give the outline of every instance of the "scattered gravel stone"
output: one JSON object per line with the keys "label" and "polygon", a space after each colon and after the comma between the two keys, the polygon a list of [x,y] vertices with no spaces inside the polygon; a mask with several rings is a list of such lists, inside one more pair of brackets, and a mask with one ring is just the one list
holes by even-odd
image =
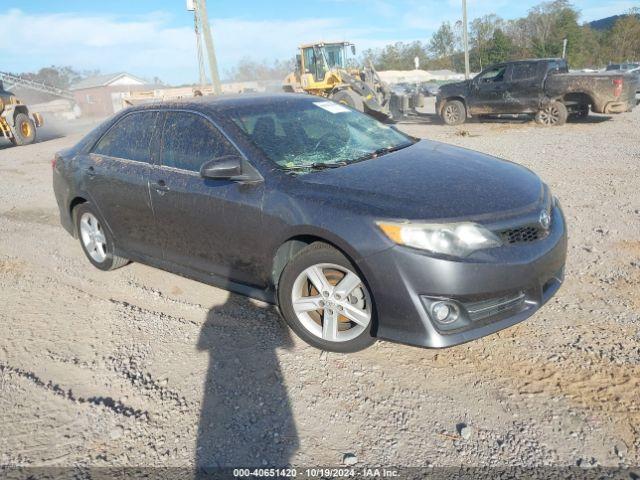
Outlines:
{"label": "scattered gravel stone", "polygon": [[343,457],[343,464],[348,466],[355,465],[358,461],[358,459],[356,455],[351,453],[345,453]]}
{"label": "scattered gravel stone", "polygon": [[621,458],[624,458],[627,454],[628,449],[625,443],[620,441],[614,446],[614,451],[617,456]]}
{"label": "scattered gravel stone", "polygon": [[468,440],[471,437],[472,433],[472,428],[467,425],[463,423],[457,425],[457,430],[459,434],[464,440]]}

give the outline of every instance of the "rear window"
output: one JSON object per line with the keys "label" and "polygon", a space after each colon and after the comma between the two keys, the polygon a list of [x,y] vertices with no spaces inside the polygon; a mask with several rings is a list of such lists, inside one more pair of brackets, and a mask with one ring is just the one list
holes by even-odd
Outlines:
{"label": "rear window", "polygon": [[94,148],[92,153],[113,157],[150,163],[150,146],[154,131],[158,112],[135,112],[127,115],[119,121],[103,135]]}
{"label": "rear window", "polygon": [[538,64],[533,62],[527,62],[523,63],[517,63],[513,64],[511,78],[512,76],[512,81],[521,81],[535,79],[537,75],[537,70]]}

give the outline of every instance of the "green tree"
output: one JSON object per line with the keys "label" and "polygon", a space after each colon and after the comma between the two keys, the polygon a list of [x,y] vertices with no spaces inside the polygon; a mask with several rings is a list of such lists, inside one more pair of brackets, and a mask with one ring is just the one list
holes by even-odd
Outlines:
{"label": "green tree", "polygon": [[513,48],[513,44],[510,38],[500,29],[496,29],[493,34],[492,38],[486,49],[487,61],[488,64],[503,62],[510,59]]}
{"label": "green tree", "polygon": [[610,60],[618,62],[640,60],[640,9],[636,8],[629,11],[628,15],[617,20],[613,27],[609,37],[610,56]]}
{"label": "green tree", "polygon": [[494,14],[490,14],[473,20],[470,25],[469,43],[473,54],[470,59],[471,67],[474,70],[481,70],[488,65],[488,47],[492,40],[495,30],[503,28],[504,22],[501,18]]}
{"label": "green tree", "polygon": [[452,58],[455,51],[456,36],[450,23],[448,22],[443,22],[439,28],[432,36],[429,43],[429,50],[436,58],[443,59],[447,59],[448,67],[453,68],[453,60]]}

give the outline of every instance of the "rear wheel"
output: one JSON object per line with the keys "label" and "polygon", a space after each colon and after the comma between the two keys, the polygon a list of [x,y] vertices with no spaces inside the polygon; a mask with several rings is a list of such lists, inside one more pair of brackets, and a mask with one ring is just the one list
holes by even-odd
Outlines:
{"label": "rear wheel", "polygon": [[570,118],[580,119],[585,118],[589,115],[590,110],[589,109],[589,105],[580,105],[575,108],[570,115]]}
{"label": "rear wheel", "polygon": [[537,112],[535,118],[536,123],[545,126],[560,126],[565,124],[568,117],[568,113],[567,109],[563,103],[557,101],[553,101]]}
{"label": "rear wheel", "polygon": [[341,103],[361,112],[364,112],[364,103],[362,99],[359,95],[354,92],[350,90],[340,90],[332,95],[331,99],[337,103]]}
{"label": "rear wheel", "polygon": [[463,124],[466,120],[466,109],[464,105],[461,101],[457,100],[452,100],[446,102],[443,107],[441,113],[441,117],[445,124],[452,126]]}
{"label": "rear wheel", "polygon": [[328,245],[321,243],[314,243],[297,254],[286,266],[281,276],[278,287],[278,295],[280,310],[287,323],[298,336],[311,345],[319,349],[343,353],[359,351],[372,345],[376,339],[371,334],[374,321],[374,307],[372,298],[366,283],[353,265],[342,253]]}
{"label": "rear wheel", "polygon": [[30,144],[34,142],[36,138],[36,129],[35,124],[25,113],[18,113],[15,117],[13,132],[14,138],[13,140],[15,144],[20,146]]}
{"label": "rear wheel", "polygon": [[117,269],[127,264],[129,260],[114,254],[114,243],[108,231],[104,228],[104,224],[99,217],[89,202],[78,205],[73,211],[80,243],[85,254],[91,263],[97,268],[105,271]]}

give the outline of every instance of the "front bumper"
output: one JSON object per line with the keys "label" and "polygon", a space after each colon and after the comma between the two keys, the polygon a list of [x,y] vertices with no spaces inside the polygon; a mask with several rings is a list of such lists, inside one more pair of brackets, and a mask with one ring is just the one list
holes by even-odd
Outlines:
{"label": "front bumper", "polygon": [[[553,210],[550,232],[545,238],[534,242],[502,247],[477,253],[466,259],[435,258],[419,251],[399,246],[388,249],[364,259],[361,266],[375,299],[378,321],[375,334],[379,338],[422,347],[443,348],[467,342],[490,334],[518,323],[531,316],[555,294],[562,284],[567,247],[567,237],[564,216],[557,205]],[[443,298],[470,305],[489,300],[515,296],[523,299],[506,310],[497,309],[492,314],[477,321],[469,322],[460,329],[446,330],[429,316],[426,299]]]}

